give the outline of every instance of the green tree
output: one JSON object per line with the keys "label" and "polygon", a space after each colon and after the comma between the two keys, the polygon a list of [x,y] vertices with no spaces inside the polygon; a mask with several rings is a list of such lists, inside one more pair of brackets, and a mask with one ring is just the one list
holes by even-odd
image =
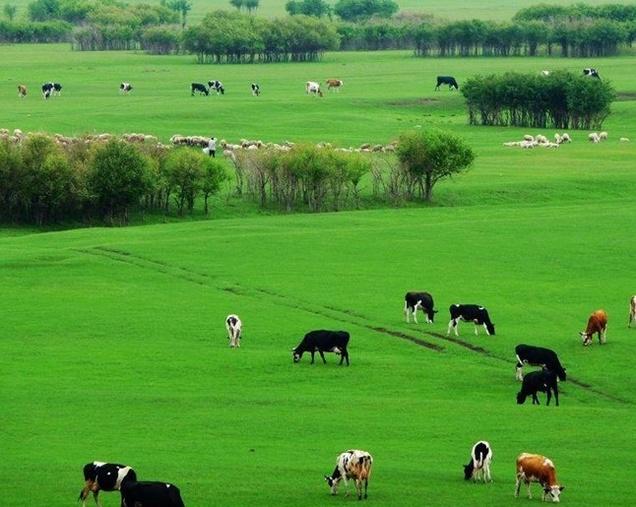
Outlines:
{"label": "green tree", "polygon": [[245,0],[230,0],[229,3],[239,11],[245,6]]}
{"label": "green tree", "polygon": [[59,0],[37,0],[27,5],[29,20],[36,21],[49,21],[53,19],[58,19],[60,15],[60,4]]}
{"label": "green tree", "polygon": [[228,175],[225,171],[223,164],[219,161],[208,157],[207,163],[205,164],[201,187],[201,191],[204,198],[204,211],[207,217],[209,213],[209,207],[208,202],[209,198],[217,193],[220,189],[222,183],[228,179]]}
{"label": "green tree", "polygon": [[434,186],[439,181],[465,171],[472,165],[475,156],[469,145],[461,138],[450,132],[434,129],[404,133],[400,136],[397,152],[398,159],[409,175],[414,185],[418,188],[420,196],[428,203],[431,199]]}
{"label": "green tree", "polygon": [[244,3],[245,7],[250,15],[253,11],[257,10],[260,4],[260,0],[244,0]]}
{"label": "green tree", "polygon": [[14,19],[17,11],[17,7],[15,5],[11,4],[5,4],[3,7],[3,11],[6,17],[12,22]]}
{"label": "green tree", "polygon": [[189,0],[169,0],[166,4],[169,8],[176,12],[180,14],[181,18],[181,22],[182,28],[185,28],[187,15],[191,11],[192,7],[192,2]]}
{"label": "green tree", "polygon": [[358,21],[367,19],[373,16],[379,16],[385,18],[393,16],[399,9],[398,4],[392,0],[338,0],[334,7],[334,12],[341,18],[346,21]]}
{"label": "green tree", "polygon": [[291,0],[286,3],[285,8],[290,15],[304,15],[316,17],[321,17],[330,15],[331,11],[330,5],[323,0]]}
{"label": "green tree", "polygon": [[165,164],[169,185],[175,194],[174,198],[179,210],[179,214],[182,215],[185,207],[192,213],[195,200],[201,190],[208,162],[208,158],[202,153],[194,151],[188,148],[181,148],[172,152],[167,158]]}

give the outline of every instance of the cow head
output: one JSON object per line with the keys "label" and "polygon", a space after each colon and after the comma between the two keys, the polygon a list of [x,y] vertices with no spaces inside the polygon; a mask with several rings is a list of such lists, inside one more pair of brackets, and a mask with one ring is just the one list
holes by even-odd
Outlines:
{"label": "cow head", "polygon": [[293,348],[292,351],[293,362],[297,364],[300,360],[302,356],[302,351],[298,352],[297,348]]}
{"label": "cow head", "polygon": [[526,395],[522,392],[524,391],[520,391],[517,395],[517,404],[524,404],[526,397]]}
{"label": "cow head", "polygon": [[426,312],[428,313],[427,314],[428,318],[432,324],[434,321],[434,315],[439,312],[436,310],[430,310]]}
{"label": "cow head", "polygon": [[472,459],[469,464],[463,466],[464,472],[465,480],[470,480],[473,476],[474,468]]}
{"label": "cow head", "polygon": [[337,493],[337,487],[341,477],[324,476],[324,478],[331,490],[331,495],[336,495]]}
{"label": "cow head", "polygon": [[592,339],[591,335],[585,332],[579,332],[580,336],[581,336],[583,345],[586,346],[590,344],[592,340]]}
{"label": "cow head", "polygon": [[545,485],[544,488],[543,497],[543,501],[549,500],[555,503],[560,503],[560,494],[564,487],[559,485],[549,486]]}
{"label": "cow head", "polygon": [[493,323],[489,322],[486,323],[486,328],[489,334],[489,335],[494,336],[495,334],[495,326]]}

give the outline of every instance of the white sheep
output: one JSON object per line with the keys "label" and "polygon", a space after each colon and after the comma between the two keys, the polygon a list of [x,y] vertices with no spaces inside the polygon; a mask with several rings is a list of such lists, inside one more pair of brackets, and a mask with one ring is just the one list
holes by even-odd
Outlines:
{"label": "white sheep", "polygon": [[598,133],[594,132],[589,134],[588,135],[588,140],[591,142],[595,143],[599,143],[600,142],[600,138]]}
{"label": "white sheep", "polygon": [[605,131],[603,131],[599,133],[599,140],[607,140],[608,138],[608,133]]}
{"label": "white sheep", "polygon": [[619,140],[619,142],[630,142],[630,139],[625,137],[621,137]]}
{"label": "white sheep", "polygon": [[561,142],[564,143],[568,143],[572,142],[572,141],[568,133],[563,133],[561,137]]}
{"label": "white sheep", "polygon": [[503,145],[506,146],[510,147],[521,146],[522,142],[520,141],[513,141],[509,142],[504,142]]}
{"label": "white sheep", "polygon": [[520,147],[524,149],[532,149],[536,146],[536,142],[532,141],[525,140],[521,142]]}
{"label": "white sheep", "polygon": [[526,141],[530,142],[534,142],[535,140],[534,136],[526,134],[526,135],[523,136],[523,140]]}
{"label": "white sheep", "polygon": [[539,144],[546,144],[549,142],[547,138],[545,136],[541,135],[537,135],[535,139],[535,141]]}

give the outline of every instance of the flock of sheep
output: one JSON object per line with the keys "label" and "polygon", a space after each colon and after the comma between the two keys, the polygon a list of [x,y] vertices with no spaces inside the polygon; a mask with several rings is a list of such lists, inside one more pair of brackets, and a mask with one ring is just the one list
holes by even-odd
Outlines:
{"label": "flock of sheep", "polygon": [[[562,144],[572,142],[572,139],[568,133],[554,133],[554,142],[550,141],[546,136],[542,135],[533,136],[528,134],[524,135],[522,140],[516,141],[504,142],[503,145],[509,147],[518,147],[526,149],[531,149],[536,147],[551,148],[558,148]],[[588,134],[588,140],[593,143],[599,143],[608,139],[608,134],[606,131],[598,132],[593,132]],[[622,137],[618,140],[621,142],[630,142],[630,138]]]}

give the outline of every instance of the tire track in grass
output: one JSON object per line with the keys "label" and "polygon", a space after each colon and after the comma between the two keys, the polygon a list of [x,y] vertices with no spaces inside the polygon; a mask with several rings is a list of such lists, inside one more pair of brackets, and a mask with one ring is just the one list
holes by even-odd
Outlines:
{"label": "tire track in grass", "polygon": [[[254,297],[250,294],[256,293],[273,297],[279,300],[277,304],[316,315],[365,328],[379,333],[409,341],[429,350],[440,352],[445,351],[445,347],[401,331],[389,329],[385,327],[371,324],[369,319],[360,313],[335,307],[300,302],[299,300],[289,301],[289,297],[268,289],[235,285],[229,286],[222,286],[212,283],[215,277],[189,269],[110,247],[98,246],[93,248],[83,249],[74,249],[74,251],[84,254],[93,255],[151,270],[216,290],[221,290],[242,297]],[[508,364],[512,363],[510,359],[491,352],[484,348],[466,341],[437,332],[420,330],[421,333],[446,341],[467,349],[474,353]],[[634,405],[632,401],[606,392],[578,379],[569,376],[568,381],[586,391],[616,402],[627,405]],[[362,320],[356,323],[352,318]]]}

